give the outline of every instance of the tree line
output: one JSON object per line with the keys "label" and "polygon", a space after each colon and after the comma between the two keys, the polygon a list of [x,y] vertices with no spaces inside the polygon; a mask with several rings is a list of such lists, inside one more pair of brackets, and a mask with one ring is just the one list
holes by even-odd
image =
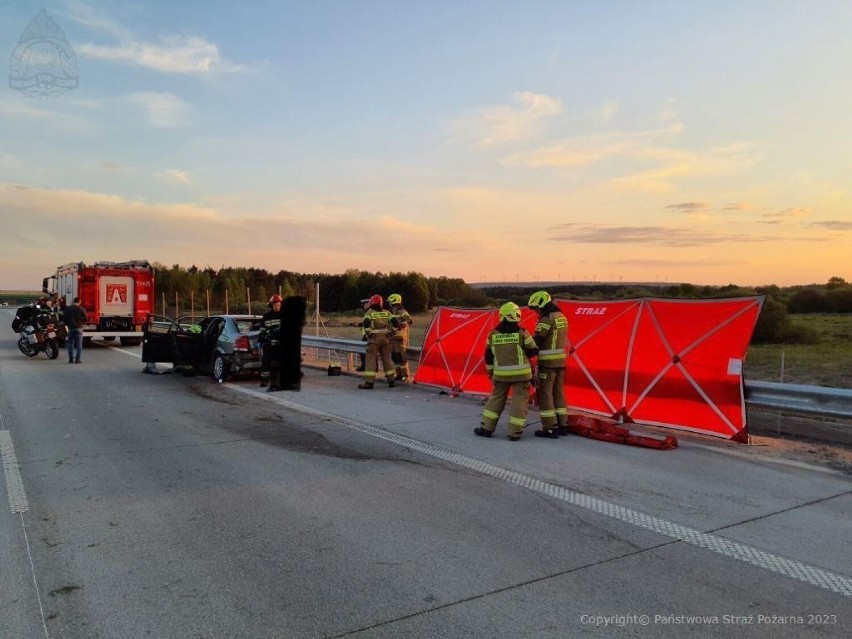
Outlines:
{"label": "tree line", "polygon": [[486,306],[493,301],[481,291],[473,288],[460,278],[427,277],[417,272],[372,273],[355,269],[348,270],[342,274],[305,274],[284,270],[273,273],[263,269],[239,267],[207,268],[201,269],[193,265],[187,268],[176,265],[170,267],[154,262],[157,297],[165,297],[169,304],[176,295],[185,301],[192,296],[199,301],[209,294],[214,308],[224,308],[226,291],[228,298],[228,306],[232,312],[247,312],[249,296],[253,303],[253,311],[264,309],[269,298],[277,293],[285,297],[295,295],[304,296],[312,307],[315,303],[317,284],[319,288],[321,312],[336,313],[362,309],[359,301],[378,293],[385,298],[392,293],[400,294],[407,310],[412,313],[422,313],[435,306],[446,305],[477,307]]}
{"label": "tree line", "polygon": [[273,273],[262,269],[247,267],[199,268],[193,265],[187,268],[176,265],[170,267],[154,262],[156,290],[170,302],[177,294],[185,301],[192,295],[199,301],[210,294],[213,308],[224,309],[226,290],[231,312],[247,312],[249,296],[255,312],[262,311],[271,295],[277,293],[283,296],[300,295],[306,297],[313,313],[316,309],[316,288],[319,284],[321,312],[326,313],[343,313],[361,310],[360,300],[378,294],[385,298],[392,293],[400,294],[409,313],[421,313],[437,306],[454,306],[478,308],[499,305],[509,300],[525,306],[531,293],[545,287],[554,298],[594,300],[630,299],[644,297],[657,297],[681,299],[735,297],[765,294],[766,300],[752,340],[758,343],[808,343],[816,338],[806,328],[793,324],[788,315],[806,313],[852,313],[852,285],[840,277],[831,277],[827,283],[784,287],[773,285],[752,288],[730,284],[719,286],[680,284],[637,284],[593,283],[497,285],[474,287],[459,278],[427,277],[418,272],[372,272],[350,269],[341,274],[306,274],[283,270]]}

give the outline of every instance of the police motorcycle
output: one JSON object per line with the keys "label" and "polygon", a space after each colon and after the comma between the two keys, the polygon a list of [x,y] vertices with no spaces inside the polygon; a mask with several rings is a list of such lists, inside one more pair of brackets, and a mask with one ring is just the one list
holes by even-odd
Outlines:
{"label": "police motorcycle", "polygon": [[29,358],[36,357],[41,351],[50,359],[56,359],[59,354],[59,341],[67,335],[67,328],[59,323],[58,315],[50,308],[37,303],[19,309],[12,323],[13,330],[19,334],[18,345],[20,351]]}

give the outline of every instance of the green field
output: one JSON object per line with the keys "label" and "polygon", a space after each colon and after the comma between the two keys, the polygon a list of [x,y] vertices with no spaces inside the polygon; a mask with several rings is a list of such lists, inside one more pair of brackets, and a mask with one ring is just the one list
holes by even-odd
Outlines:
{"label": "green field", "polygon": [[[752,345],[749,349],[744,367],[745,380],[750,381],[769,381],[826,386],[840,388],[852,388],[852,315],[845,314],[827,315],[791,315],[791,322],[804,325],[815,331],[820,338],[816,344],[792,344]],[[320,325],[319,335],[360,340],[360,315],[331,315],[324,319],[325,326]],[[411,331],[411,346],[421,346],[425,330],[434,313],[430,312],[413,316],[414,322]],[[312,335],[316,333],[314,318],[309,318],[306,333]]]}
{"label": "green field", "polygon": [[793,324],[801,324],[816,332],[819,337],[817,344],[792,344],[752,345],[749,349],[745,365],[746,380],[755,380],[817,385],[841,388],[852,388],[852,314],[828,314],[824,315],[790,315]]}

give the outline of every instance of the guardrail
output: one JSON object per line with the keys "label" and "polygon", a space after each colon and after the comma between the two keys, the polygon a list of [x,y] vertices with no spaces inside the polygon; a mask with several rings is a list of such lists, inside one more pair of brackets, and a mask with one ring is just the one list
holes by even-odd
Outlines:
{"label": "guardrail", "polygon": [[745,383],[746,401],[749,405],[827,416],[847,418],[852,417],[852,390],[806,385],[754,381]]}
{"label": "guardrail", "polygon": [[[745,395],[746,403],[751,406],[819,415],[846,418],[852,418],[852,390],[806,385],[754,381],[745,383]],[[319,350],[336,352],[339,360],[342,352],[349,371],[354,370],[354,354],[365,353],[365,345],[363,341],[304,335],[302,339],[302,347],[317,348],[317,360],[326,359],[319,356]],[[416,362],[419,358],[421,349],[416,347],[410,347],[407,352],[410,358]]]}

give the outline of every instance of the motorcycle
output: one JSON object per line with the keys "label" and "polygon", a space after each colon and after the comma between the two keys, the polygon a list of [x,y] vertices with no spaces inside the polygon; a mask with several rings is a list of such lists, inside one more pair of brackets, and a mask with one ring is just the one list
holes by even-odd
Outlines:
{"label": "motorcycle", "polygon": [[58,318],[54,312],[32,307],[25,307],[20,309],[13,322],[13,330],[20,335],[18,342],[19,350],[25,355],[30,358],[37,356],[40,352],[44,352],[47,357],[52,360],[59,356],[59,340],[67,335],[67,328],[59,323]]}

